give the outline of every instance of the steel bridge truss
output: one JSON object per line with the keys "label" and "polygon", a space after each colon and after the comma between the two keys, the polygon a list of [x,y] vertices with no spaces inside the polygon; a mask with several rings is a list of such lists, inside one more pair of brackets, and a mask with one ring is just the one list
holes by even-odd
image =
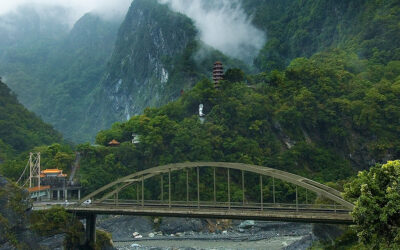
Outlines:
{"label": "steel bridge truss", "polygon": [[[306,209],[311,205],[299,205],[298,198],[298,191],[297,187],[301,187],[326,198],[334,202],[334,209],[341,207],[345,210],[352,210],[354,205],[343,198],[340,192],[332,188],[301,176],[278,170],[266,167],[240,163],[216,162],[188,162],[184,163],[179,163],[160,166],[145,170],[126,176],[108,184],[86,196],[79,201],[80,205],[89,198],[98,205],[104,204],[108,204],[112,198],[116,206],[119,202],[127,204],[141,206],[163,204],[169,207],[169,208],[182,205],[184,201],[176,202],[171,200],[171,172],[186,171],[186,205],[190,203],[192,207],[212,207],[217,204],[216,195],[216,168],[223,168],[227,170],[228,201],[223,203],[223,207],[228,209],[241,207],[239,205],[245,206],[245,186],[244,181],[245,172],[249,172],[260,176],[259,180],[260,190],[260,203],[256,203],[255,207],[262,210],[272,204],[264,203],[263,192],[263,176],[272,177],[273,187],[273,206],[276,200],[275,193],[275,179],[277,179],[296,185],[296,201],[295,208],[297,212],[300,209]],[[168,174],[168,203],[158,203],[155,201],[144,201],[144,183],[147,179],[161,175],[161,201],[164,201],[164,189],[163,179],[164,174]],[[213,167],[213,202],[200,202],[200,168]],[[237,170],[241,171],[242,181],[243,204],[231,202],[231,193],[230,186],[231,179],[230,170]],[[197,202],[189,202],[189,169],[196,169],[197,175]],[[136,184],[137,198],[136,202],[118,200],[118,194],[126,188]],[[141,200],[139,200],[139,185],[141,185]],[[102,198],[94,199],[95,198],[102,194]],[[286,205],[280,203],[281,207]]]}

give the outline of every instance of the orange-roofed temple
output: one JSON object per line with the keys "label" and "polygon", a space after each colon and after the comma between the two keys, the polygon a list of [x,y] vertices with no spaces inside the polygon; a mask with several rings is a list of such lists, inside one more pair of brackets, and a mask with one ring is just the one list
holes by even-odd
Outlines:
{"label": "orange-roofed temple", "polygon": [[81,187],[79,183],[74,183],[74,181],[67,179],[68,175],[63,173],[63,170],[59,169],[45,169],[40,172],[40,180],[41,186],[33,187],[28,189],[29,192],[32,199],[39,199],[43,200],[47,198],[47,199],[52,200],[61,200],[80,199],[80,191]]}
{"label": "orange-roofed temple", "polygon": [[119,142],[114,139],[107,144],[110,146],[119,146],[120,144],[120,142]]}

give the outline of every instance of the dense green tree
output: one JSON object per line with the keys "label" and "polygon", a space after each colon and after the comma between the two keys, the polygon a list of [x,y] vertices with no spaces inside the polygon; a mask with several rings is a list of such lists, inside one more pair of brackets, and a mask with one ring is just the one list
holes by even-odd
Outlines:
{"label": "dense green tree", "polygon": [[232,68],[227,70],[224,75],[224,80],[231,82],[243,82],[245,80],[245,76],[244,72],[240,69],[236,68]]}
{"label": "dense green tree", "polygon": [[19,103],[16,97],[6,85],[2,82],[0,77],[0,145],[2,146],[0,150],[0,160],[6,160],[8,155],[10,157],[22,152],[26,151],[36,146],[54,143],[62,141],[62,136],[49,125],[45,123],[33,113],[29,111]]}
{"label": "dense green tree", "polygon": [[395,160],[382,165],[377,165],[373,167],[368,171],[359,172],[358,176],[350,183],[345,187],[345,197],[355,202],[355,207],[352,213],[355,221],[359,239],[364,243],[375,248],[388,249],[396,249],[400,247],[400,160]]}

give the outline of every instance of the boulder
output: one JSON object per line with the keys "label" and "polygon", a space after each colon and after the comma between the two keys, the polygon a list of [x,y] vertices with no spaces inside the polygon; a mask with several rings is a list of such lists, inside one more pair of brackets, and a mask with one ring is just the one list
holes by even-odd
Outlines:
{"label": "boulder", "polygon": [[132,237],[133,233],[137,232],[139,234],[145,235],[153,231],[153,227],[152,220],[146,217],[128,216],[114,216],[110,217],[100,217],[100,218],[97,224],[98,227],[112,234],[112,239],[115,241],[123,240],[127,240]]}
{"label": "boulder", "polygon": [[255,227],[255,221],[253,220],[248,220],[241,222],[239,226],[240,229],[248,229],[253,227],[254,225]]}
{"label": "boulder", "polygon": [[198,232],[202,231],[206,229],[206,223],[200,219],[184,218],[172,218],[166,217],[168,218],[163,218],[160,224],[159,229],[165,234],[175,234],[179,232],[184,232],[191,231]]}

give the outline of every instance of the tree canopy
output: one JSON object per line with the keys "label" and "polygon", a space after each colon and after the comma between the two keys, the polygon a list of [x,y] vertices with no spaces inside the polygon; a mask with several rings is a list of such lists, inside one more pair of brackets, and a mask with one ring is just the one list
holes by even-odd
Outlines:
{"label": "tree canopy", "polygon": [[400,247],[400,159],[383,164],[376,165],[367,171],[359,172],[358,176],[350,183],[345,188],[345,197],[355,202],[355,207],[352,214],[356,223],[356,229],[360,240],[367,245],[371,245],[376,248],[387,249],[396,249]]}

